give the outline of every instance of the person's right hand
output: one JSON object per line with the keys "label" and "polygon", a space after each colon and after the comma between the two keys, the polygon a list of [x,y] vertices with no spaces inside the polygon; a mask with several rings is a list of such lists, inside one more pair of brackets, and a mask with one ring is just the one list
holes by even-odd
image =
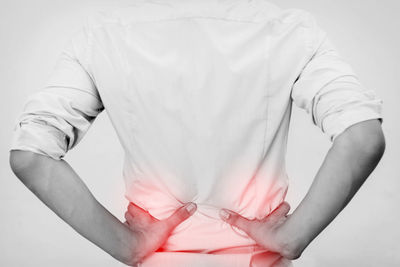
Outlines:
{"label": "person's right hand", "polygon": [[171,216],[163,220],[159,220],[151,215],[145,210],[131,202],[125,215],[126,222],[124,224],[130,228],[133,233],[135,241],[133,245],[132,258],[126,264],[130,266],[136,266],[147,256],[162,246],[165,242],[174,228],[193,214],[197,208],[197,204],[189,202],[177,209]]}

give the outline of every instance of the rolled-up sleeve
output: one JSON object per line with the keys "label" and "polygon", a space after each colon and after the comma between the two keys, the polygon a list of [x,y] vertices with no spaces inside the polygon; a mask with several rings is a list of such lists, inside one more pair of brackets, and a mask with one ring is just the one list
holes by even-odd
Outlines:
{"label": "rolled-up sleeve", "polygon": [[299,107],[305,110],[310,116],[313,123],[321,129],[323,133],[327,134],[332,142],[345,130],[352,125],[366,120],[377,119],[382,123],[382,109],[383,101],[378,97],[374,91],[365,87],[359,80],[355,72],[349,64],[345,61],[327,35],[325,31],[320,28],[312,15],[306,14],[306,27],[307,47],[310,52],[310,57],[294,84],[292,88],[291,96],[294,103]]}
{"label": "rolled-up sleeve", "polygon": [[90,33],[90,29],[86,23],[82,28],[75,32],[64,46],[61,53],[58,58],[54,67],[43,88],[29,96],[26,101],[22,112],[15,122],[11,145],[9,150],[22,150],[29,151],[48,156],[54,159],[59,160],[63,158],[68,151],[78,144],[90,127],[97,116],[104,108],[95,84],[90,74],[86,68],[91,46]]}

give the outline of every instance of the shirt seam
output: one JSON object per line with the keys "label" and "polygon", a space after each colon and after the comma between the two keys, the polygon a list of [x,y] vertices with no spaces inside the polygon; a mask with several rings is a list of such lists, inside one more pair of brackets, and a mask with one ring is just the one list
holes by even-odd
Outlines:
{"label": "shirt seam", "polygon": [[[100,93],[100,91],[97,84],[93,74],[89,68],[91,60],[92,60],[93,56],[94,34],[93,30],[95,29],[94,25],[90,22],[90,17],[86,17],[86,21],[87,41],[85,54],[84,61],[84,65],[79,62],[84,70],[87,74],[93,84],[94,88],[98,95],[82,90],[84,92],[91,95],[97,99],[101,104],[104,108],[104,106]],[[75,89],[80,90],[80,89],[76,88],[72,88]]]}
{"label": "shirt seam", "polygon": [[[265,94],[266,100],[266,107],[265,124],[263,138],[263,142],[262,157],[265,157],[266,147],[266,139],[268,126],[269,110],[269,106],[270,95],[269,97],[270,90],[269,86],[271,83],[271,67],[269,59],[268,62],[267,60],[268,64],[267,71],[268,69],[267,78],[266,96]],[[270,49],[271,41],[269,38],[266,46],[267,52],[267,56],[270,57]]]}

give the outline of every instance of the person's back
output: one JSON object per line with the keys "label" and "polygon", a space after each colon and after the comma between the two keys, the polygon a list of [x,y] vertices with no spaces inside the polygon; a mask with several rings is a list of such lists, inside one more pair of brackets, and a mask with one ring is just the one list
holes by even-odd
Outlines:
{"label": "person's back", "polygon": [[125,8],[98,18],[92,23],[93,40],[89,66],[106,109],[117,130],[126,153],[124,174],[127,186],[126,198],[147,210],[157,218],[165,218],[181,203],[192,201],[198,205],[198,212],[191,218],[180,225],[168,240],[163,249],[170,251],[194,251],[211,252],[233,247],[253,246],[254,241],[237,232],[219,219],[218,210],[223,207],[239,210],[249,217],[262,217],[276,207],[285,197],[287,182],[283,161],[289,122],[291,86],[310,55],[302,32],[304,27],[304,13],[296,11],[284,12],[264,1],[247,2],[240,1],[167,1],[162,4],[144,1],[142,5]]}
{"label": "person's back", "polygon": [[[166,219],[181,203],[192,202],[197,203],[197,213],[176,227],[160,250],[147,262],[162,260],[162,255],[188,257],[183,252],[210,254],[214,261],[238,262],[245,266],[260,247],[244,233],[223,221],[218,214],[221,208],[231,209],[248,218],[263,218],[284,201],[288,186],[288,179],[285,168],[285,156],[292,100],[310,114],[312,120],[333,140],[351,124],[359,120],[378,118],[380,100],[373,98],[373,91],[365,91],[350,67],[340,59],[322,31],[307,12],[299,9],[282,9],[264,0],[245,1],[241,0],[220,1],[216,0],[161,0],[157,1],[133,1],[133,5],[98,13],[89,17],[84,28],[71,39],[45,90],[27,105],[21,120],[27,122],[14,141],[14,148],[22,147],[29,150],[23,140],[28,137],[30,114],[48,114],[52,109],[59,119],[47,119],[47,123],[64,133],[65,143],[43,143],[52,138],[40,141],[43,145],[39,153],[60,159],[81,140],[95,118],[102,110],[106,110],[114,126],[125,152],[124,177],[126,184],[126,198],[159,219]],[[352,104],[347,97],[354,95],[365,108],[364,117],[347,117],[339,114]],[[84,68],[78,70],[68,64],[72,57]],[[346,91],[342,96],[333,91],[339,86]],[[320,61],[315,55],[330,54]],[[341,106],[334,104],[341,100],[348,103]],[[230,259],[222,254],[236,255]],[[68,102],[71,97],[77,102]]]}

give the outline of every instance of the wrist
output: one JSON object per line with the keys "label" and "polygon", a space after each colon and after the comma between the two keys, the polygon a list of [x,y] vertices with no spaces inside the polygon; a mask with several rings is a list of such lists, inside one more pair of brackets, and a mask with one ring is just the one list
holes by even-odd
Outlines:
{"label": "wrist", "polygon": [[137,266],[140,260],[139,253],[136,252],[139,246],[137,245],[138,243],[138,238],[136,233],[124,225],[122,225],[122,230],[119,235],[119,240],[120,240],[118,248],[114,255],[111,255],[121,262],[129,266]]}
{"label": "wrist", "polygon": [[307,237],[301,234],[305,233],[294,227],[287,221],[281,226],[281,227],[277,237],[280,245],[280,249],[279,253],[285,258],[292,260],[298,259],[301,255],[310,242],[309,242]]}

